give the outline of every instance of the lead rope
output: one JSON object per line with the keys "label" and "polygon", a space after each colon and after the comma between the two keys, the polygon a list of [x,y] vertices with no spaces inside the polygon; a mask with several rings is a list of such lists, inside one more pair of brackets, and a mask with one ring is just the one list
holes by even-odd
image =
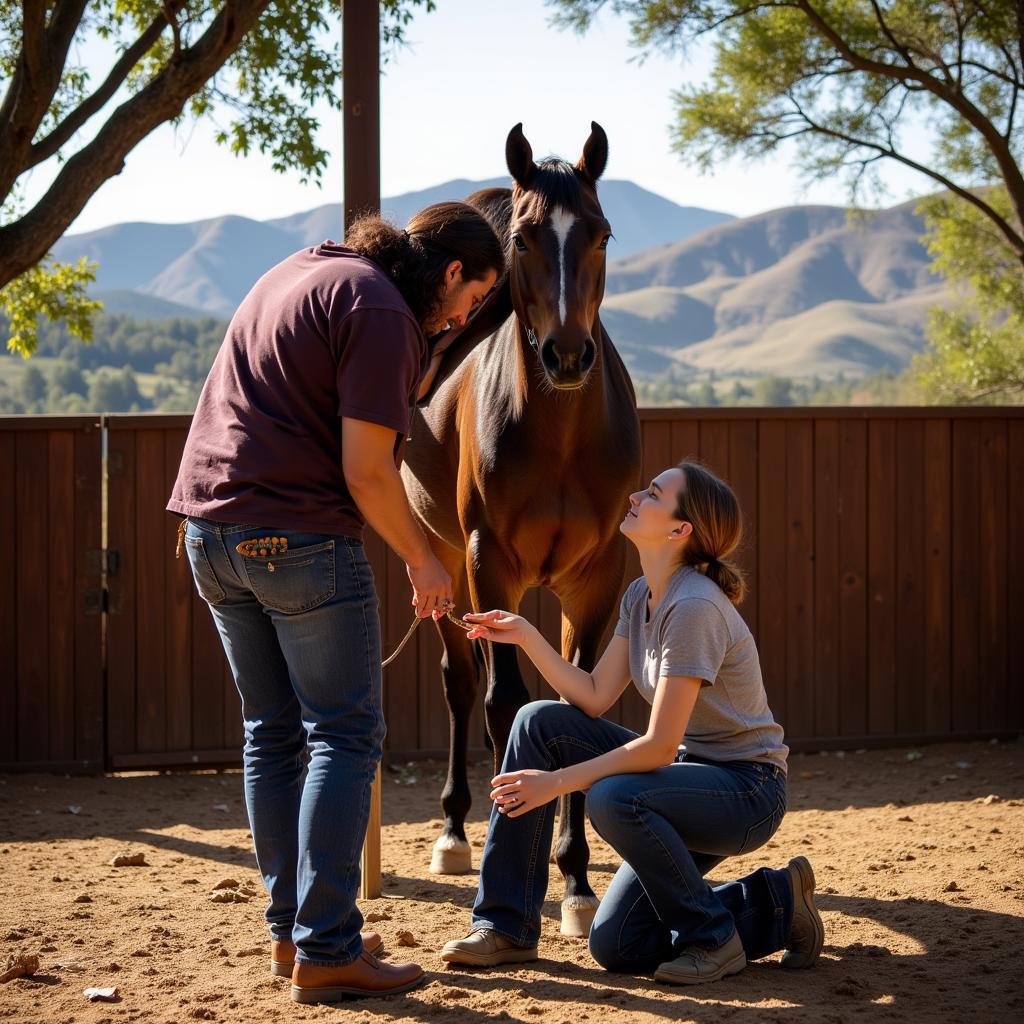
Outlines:
{"label": "lead rope", "polygon": [[[417,615],[405,635],[394,651],[387,659],[382,662],[382,668],[386,668],[398,657],[421,623],[425,620]],[[453,614],[451,610],[446,610],[446,617],[452,622],[467,632],[473,629],[474,625],[467,622]]]}

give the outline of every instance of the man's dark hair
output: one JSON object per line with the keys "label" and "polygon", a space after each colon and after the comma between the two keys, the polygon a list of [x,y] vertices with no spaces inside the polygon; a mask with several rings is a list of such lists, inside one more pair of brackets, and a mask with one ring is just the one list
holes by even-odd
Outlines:
{"label": "man's dark hair", "polygon": [[452,201],[430,205],[413,216],[404,231],[376,215],[364,215],[351,225],[345,237],[345,245],[378,264],[392,279],[420,324],[426,325],[436,313],[441,297],[441,287],[446,268],[456,259],[462,263],[463,281],[480,281],[493,269],[500,276],[504,273],[505,259],[500,243],[489,223],[477,210],[465,203]]}

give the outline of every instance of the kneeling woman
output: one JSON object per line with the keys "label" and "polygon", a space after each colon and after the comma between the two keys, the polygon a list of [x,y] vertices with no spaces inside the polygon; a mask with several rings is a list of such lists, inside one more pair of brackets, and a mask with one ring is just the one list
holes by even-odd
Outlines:
{"label": "kneeling woman", "polygon": [[[591,674],[566,662],[525,619],[501,610],[465,616],[476,625],[468,637],[520,645],[555,690],[569,703],[538,701],[522,708],[513,726],[501,774],[493,780],[491,817],[469,937],[445,944],[442,960],[485,967],[536,959],[556,797],[585,789],[587,813],[596,831],[624,858],[592,922],[590,949],[597,962],[612,971],[653,972],[657,980],[678,985],[711,981],[742,970],[746,962],[784,949],[783,966],[808,967],[822,950],[823,927],[813,902],[814,877],[808,860],[797,856],[784,869],[760,869],[744,878],[712,888],[703,876],[727,857],[747,853],[766,843],[778,827],[786,809],[786,744],[768,706],[752,634],[735,608],[745,591],[741,575],[726,561],[740,539],[738,502],[729,487],[698,464],[685,462],[658,475],[647,490],[632,494],[620,530],[637,546],[644,574],[626,589],[614,637]],[[614,704],[631,679],[651,706],[649,726],[641,736],[600,716]]]}

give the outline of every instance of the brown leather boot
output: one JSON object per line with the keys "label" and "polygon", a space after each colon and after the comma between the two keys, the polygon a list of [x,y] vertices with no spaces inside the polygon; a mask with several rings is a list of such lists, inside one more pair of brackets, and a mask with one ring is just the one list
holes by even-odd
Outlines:
{"label": "brown leather boot", "polygon": [[344,966],[324,967],[296,962],[292,977],[291,998],[298,1003],[319,1003],[338,1002],[348,997],[392,995],[408,991],[420,984],[424,979],[422,968],[415,964],[392,965],[383,963],[364,951],[356,960]]}
{"label": "brown leather boot", "polygon": [[[294,966],[296,947],[292,942],[285,940],[272,940],[271,947],[271,974],[276,977],[291,978]],[[384,950],[384,943],[380,934],[372,930],[366,930],[361,932],[364,951],[374,956],[380,956]]]}

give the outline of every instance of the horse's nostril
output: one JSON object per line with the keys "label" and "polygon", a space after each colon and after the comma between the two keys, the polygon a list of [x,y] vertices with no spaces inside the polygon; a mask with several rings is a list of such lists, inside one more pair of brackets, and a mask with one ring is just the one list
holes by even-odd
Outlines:
{"label": "horse's nostril", "polygon": [[592,366],[596,357],[596,344],[589,338],[584,341],[584,349],[581,360],[581,368],[585,371],[589,370]]}
{"label": "horse's nostril", "polygon": [[541,356],[544,366],[552,373],[558,372],[561,367],[560,359],[556,349],[554,339],[549,338],[543,344],[541,348]]}

